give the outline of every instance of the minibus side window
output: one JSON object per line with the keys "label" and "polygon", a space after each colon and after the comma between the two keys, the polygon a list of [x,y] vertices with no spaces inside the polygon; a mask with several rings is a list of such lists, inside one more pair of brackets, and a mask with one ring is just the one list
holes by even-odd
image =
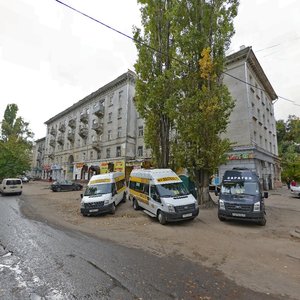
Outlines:
{"label": "minibus side window", "polygon": [[114,182],[112,185],[112,195],[115,195],[117,190],[116,191],[116,186]]}
{"label": "minibus side window", "polygon": [[151,186],[151,197],[154,201],[158,202],[162,202],[160,200],[160,198],[158,194],[156,186]]}
{"label": "minibus side window", "polygon": [[144,186],[143,193],[147,195],[149,195],[149,184],[144,184]]}

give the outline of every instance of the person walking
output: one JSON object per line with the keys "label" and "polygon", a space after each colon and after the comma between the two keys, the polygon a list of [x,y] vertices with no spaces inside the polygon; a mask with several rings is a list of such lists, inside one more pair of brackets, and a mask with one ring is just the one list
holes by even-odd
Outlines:
{"label": "person walking", "polygon": [[290,189],[291,182],[289,176],[286,181],[288,189]]}
{"label": "person walking", "polygon": [[291,186],[296,186],[296,181],[294,180],[291,181]]}

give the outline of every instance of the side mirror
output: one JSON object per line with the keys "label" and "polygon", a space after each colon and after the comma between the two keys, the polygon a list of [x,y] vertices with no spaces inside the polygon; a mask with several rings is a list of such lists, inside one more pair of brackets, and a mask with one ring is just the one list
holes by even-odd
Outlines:
{"label": "side mirror", "polygon": [[268,192],[264,192],[263,196],[264,198],[268,198]]}

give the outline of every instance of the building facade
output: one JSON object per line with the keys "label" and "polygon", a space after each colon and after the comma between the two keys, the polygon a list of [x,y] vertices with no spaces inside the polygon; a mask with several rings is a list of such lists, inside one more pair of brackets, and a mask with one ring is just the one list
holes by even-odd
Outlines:
{"label": "building facade", "polygon": [[145,148],[143,136],[144,126],[143,121],[139,118],[133,102],[135,90],[135,73],[130,70],[55,116],[44,123],[47,125],[47,132],[45,140],[45,156],[43,168],[43,178],[56,180],[57,179],[87,180],[94,174],[102,173],[115,170],[125,172],[129,175],[131,170],[135,167],[139,167],[150,158],[150,153]]}
{"label": "building facade", "polygon": [[274,188],[281,184],[281,175],[280,162],[278,156],[276,125],[276,121],[274,115],[273,103],[278,98],[275,92],[251,48],[252,47],[242,47],[239,51],[227,57],[227,69],[224,76],[224,82],[228,88],[235,102],[235,107],[230,117],[230,121],[226,133],[222,136],[230,139],[233,144],[232,151],[227,154],[227,163],[219,167],[219,174],[221,178],[225,171],[234,167],[242,167],[249,168],[256,171],[259,176],[263,188],[267,190]]}
{"label": "building facade", "polygon": [[34,178],[43,178],[43,174],[44,172],[43,168],[45,156],[45,142],[46,138],[45,137],[35,141],[35,145],[34,145],[32,153],[33,153],[32,158],[32,163],[31,176]]}
{"label": "building facade", "polygon": [[[59,179],[88,180],[92,174],[116,170],[125,172],[127,178],[133,168],[150,165],[151,153],[145,148],[144,139],[144,120],[139,117],[134,105],[135,83],[135,72],[129,71],[112,81],[47,121],[47,134],[44,141],[37,141],[37,149],[41,149],[39,144],[44,143],[44,156],[42,166],[42,178],[47,179]],[[267,190],[276,187],[281,183],[280,172],[281,172],[277,146],[276,125],[273,107],[273,103],[277,96],[250,46],[239,51],[227,57],[227,69],[224,75],[224,82],[227,86],[235,102],[235,107],[230,117],[227,132],[221,137],[228,138],[234,146],[227,155],[227,163],[219,167],[219,178],[221,178],[226,170],[236,167],[249,168],[256,171],[260,178],[263,188]]]}

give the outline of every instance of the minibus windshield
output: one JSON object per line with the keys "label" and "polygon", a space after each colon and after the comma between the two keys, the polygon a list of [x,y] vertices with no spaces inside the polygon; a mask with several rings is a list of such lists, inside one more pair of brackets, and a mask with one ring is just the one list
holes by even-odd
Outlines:
{"label": "minibus windshield", "polygon": [[87,186],[87,187],[85,191],[84,196],[90,196],[94,195],[107,194],[112,192],[112,184],[110,183],[104,183],[106,184],[101,184],[91,185]]}
{"label": "minibus windshield", "polygon": [[259,186],[257,182],[247,182],[242,181],[238,182],[227,182],[222,184],[221,187],[221,193],[225,195],[228,194],[235,195],[244,194],[248,195],[252,195],[254,196],[259,194]]}
{"label": "minibus windshield", "polygon": [[189,193],[189,192],[182,182],[175,182],[177,183],[172,183],[157,185],[157,189],[160,196],[161,197],[175,197],[179,196],[188,195]]}

